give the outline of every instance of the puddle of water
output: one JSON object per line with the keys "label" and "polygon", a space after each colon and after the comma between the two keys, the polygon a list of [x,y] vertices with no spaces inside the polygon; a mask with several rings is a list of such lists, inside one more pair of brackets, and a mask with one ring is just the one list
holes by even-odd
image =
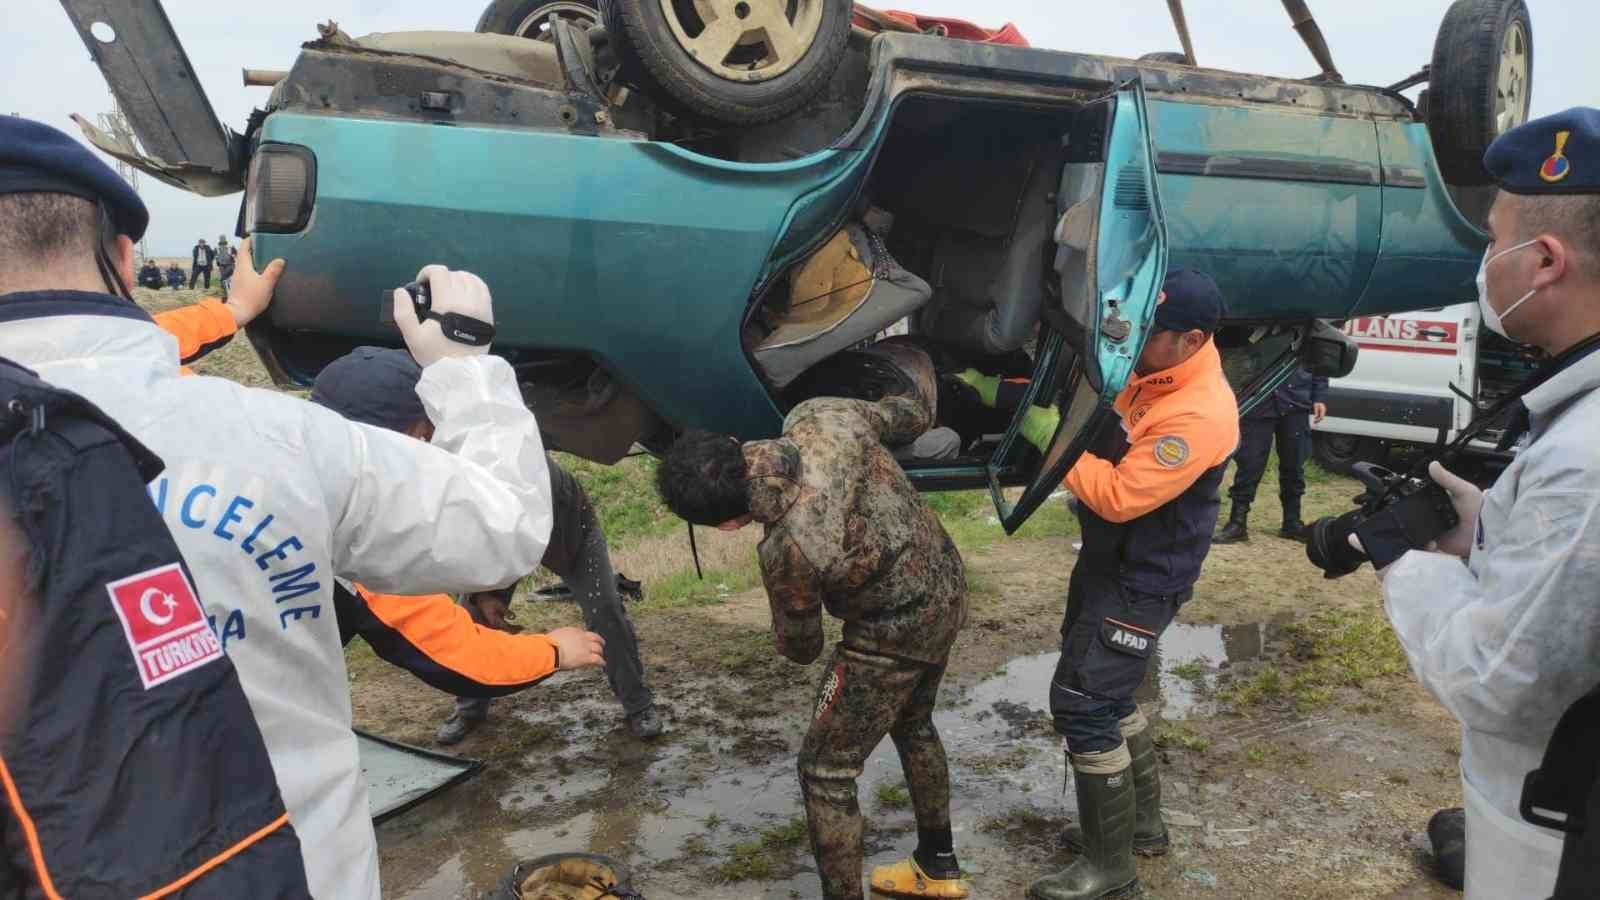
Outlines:
{"label": "puddle of water", "polygon": [[[725,718],[710,702],[677,704],[678,729],[662,743],[642,744],[623,735],[609,697],[564,703],[560,717],[568,743],[562,750],[528,754],[520,766],[486,774],[382,825],[379,833],[386,896],[415,900],[477,897],[519,860],[564,849],[608,853],[635,868],[637,885],[650,896],[723,898],[812,896],[817,888],[807,847],[796,850],[791,867],[772,880],[711,887],[704,868],[724,860],[730,847],[803,815],[794,767],[802,726],[780,717],[726,731],[704,726]],[[1048,716],[1048,687],[1059,653],[1014,658],[999,673],[965,686],[946,684],[935,717],[951,764],[953,826],[962,858],[1006,859],[1007,829],[1017,822],[1032,828],[1073,814],[1074,798],[1065,789],[1065,761]],[[1197,662],[1208,683],[1220,665],[1257,658],[1273,635],[1272,626],[1173,625],[1165,633],[1137,697],[1153,718],[1180,719],[1209,712],[1205,692],[1175,669],[1192,676]],[[915,822],[910,808],[885,809],[876,798],[877,786],[904,784],[898,756],[887,738],[867,760],[859,785],[862,808],[871,828],[867,840],[868,867],[904,857],[915,845]],[[682,696],[715,698],[717,691],[743,690],[731,681],[685,685]],[[519,711],[530,722],[550,719]]]}

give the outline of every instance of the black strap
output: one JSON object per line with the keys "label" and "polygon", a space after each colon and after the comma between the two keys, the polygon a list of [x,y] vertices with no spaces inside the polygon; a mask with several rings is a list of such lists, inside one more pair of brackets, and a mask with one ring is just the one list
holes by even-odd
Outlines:
{"label": "black strap", "polygon": [[[1596,687],[1570,707],[1561,718],[1546,749],[1540,768],[1529,772],[1525,778],[1520,803],[1520,814],[1530,823],[1566,832],[1583,832],[1587,826],[1585,811],[1586,802],[1600,772],[1600,687]],[[1564,818],[1559,819],[1543,814],[1540,810],[1563,814]]]}
{"label": "black strap", "polygon": [[410,282],[403,287],[412,297],[413,306],[419,322],[424,322],[430,319],[438,321],[445,336],[455,341],[471,346],[485,346],[491,343],[496,331],[492,324],[476,318],[453,312],[440,314],[431,310],[431,292],[428,284],[423,282]]}

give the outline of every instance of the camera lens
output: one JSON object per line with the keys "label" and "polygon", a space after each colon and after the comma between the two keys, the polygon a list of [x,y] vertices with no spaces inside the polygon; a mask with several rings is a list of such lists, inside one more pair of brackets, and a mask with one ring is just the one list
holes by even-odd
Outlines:
{"label": "camera lens", "polygon": [[1354,572],[1367,558],[1349,544],[1349,537],[1364,518],[1364,511],[1356,509],[1337,517],[1325,517],[1314,522],[1309,526],[1306,550],[1308,559],[1331,579]]}

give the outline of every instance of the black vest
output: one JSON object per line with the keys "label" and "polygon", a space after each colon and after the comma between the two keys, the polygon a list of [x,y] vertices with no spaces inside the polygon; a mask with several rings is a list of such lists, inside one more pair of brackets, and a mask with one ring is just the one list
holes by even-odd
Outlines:
{"label": "black vest", "polygon": [[235,671],[212,631],[176,545],[145,491],[145,484],[164,464],[86,399],[48,385],[17,364],[0,360],[0,535],[0,746],[0,898],[43,896],[46,878],[61,896],[140,896],[188,880],[186,897],[309,897],[297,836],[289,825],[264,743]]}

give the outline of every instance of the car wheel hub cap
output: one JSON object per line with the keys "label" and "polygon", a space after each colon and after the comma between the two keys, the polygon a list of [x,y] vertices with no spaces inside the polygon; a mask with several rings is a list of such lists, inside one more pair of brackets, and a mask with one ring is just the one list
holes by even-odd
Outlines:
{"label": "car wheel hub cap", "polygon": [[826,0],[659,0],[662,12],[680,46],[701,66],[721,78],[742,83],[758,83],[778,77],[799,63],[816,40]]}
{"label": "car wheel hub cap", "polygon": [[1506,33],[1497,74],[1495,113],[1496,137],[1526,121],[1529,101],[1528,85],[1530,64],[1526,32],[1520,23],[1513,23]]}
{"label": "car wheel hub cap", "polygon": [[552,14],[581,30],[587,30],[597,25],[596,12],[586,4],[575,2],[554,2],[540,7],[523,19],[514,30],[514,35],[547,42],[553,40],[549,26],[549,19]]}

